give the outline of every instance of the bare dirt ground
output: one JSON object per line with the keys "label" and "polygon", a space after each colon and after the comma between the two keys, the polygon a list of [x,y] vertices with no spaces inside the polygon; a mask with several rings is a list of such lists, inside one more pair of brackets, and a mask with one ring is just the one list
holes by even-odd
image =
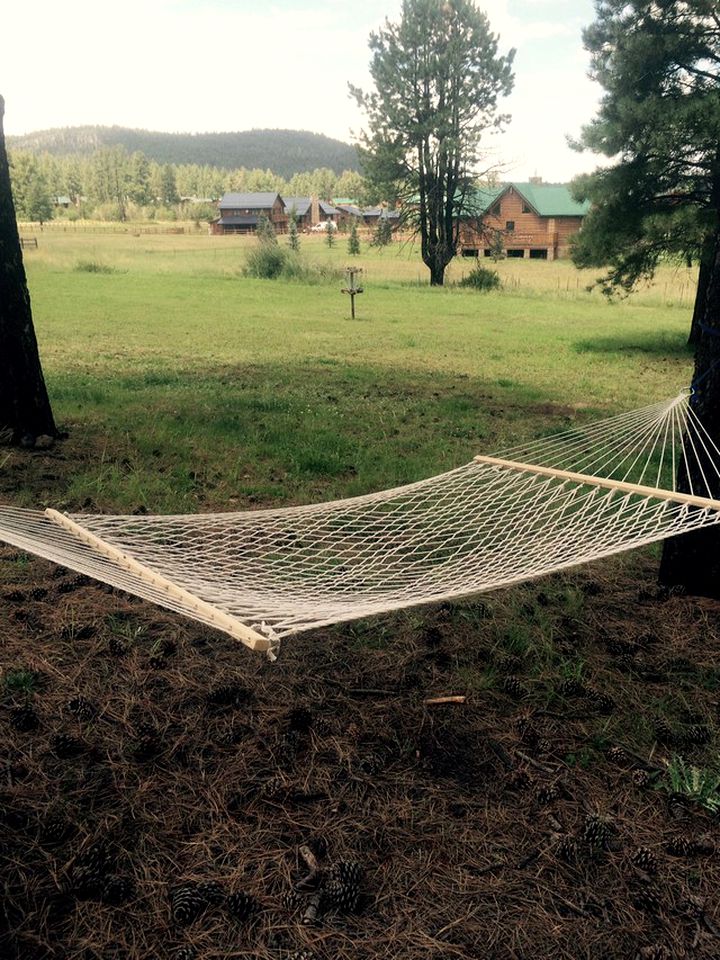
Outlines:
{"label": "bare dirt ground", "polygon": [[[465,603],[352,624],[288,641],[273,665],[227,638],[51,565],[2,547],[0,723],[4,746],[0,771],[0,956],[5,960],[144,960],[154,958],[294,960],[624,958],[720,957],[720,824],[689,792],[673,794],[664,762],[679,754],[702,769],[716,762],[719,676],[720,605],[705,600],[652,595],[654,561],[635,557]],[[465,695],[465,703],[426,704],[427,698]]]}

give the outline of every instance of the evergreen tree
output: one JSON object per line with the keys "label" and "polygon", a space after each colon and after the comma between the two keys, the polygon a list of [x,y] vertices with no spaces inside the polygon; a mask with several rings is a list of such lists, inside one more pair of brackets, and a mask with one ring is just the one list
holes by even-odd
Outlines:
{"label": "evergreen tree", "polygon": [[352,223],[348,240],[348,254],[355,256],[360,254],[360,241],[356,217],[353,217]]}
{"label": "evergreen tree", "polygon": [[372,246],[383,247],[392,243],[392,228],[389,219],[382,214],[378,219],[373,236]]}
{"label": "evergreen tree", "polygon": [[327,244],[331,249],[334,244],[335,240],[335,231],[336,227],[332,220],[327,220],[325,228],[325,240]]}
{"label": "evergreen tree", "polygon": [[443,284],[445,269],[456,253],[460,220],[471,199],[482,132],[500,125],[507,118],[497,115],[497,98],[510,92],[514,81],[511,68],[514,52],[499,57],[497,36],[492,35],[487,17],[469,0],[403,0],[400,23],[386,25],[369,38],[372,55],[370,70],[376,91],[369,94],[351,86],[351,92],[367,114],[369,131],[363,134],[361,156],[365,173],[385,199],[400,199],[408,216],[412,211],[420,234],[422,259],[430,271],[430,283]]}
{"label": "evergreen tree", "polygon": [[274,226],[266,214],[262,213],[258,217],[256,228],[256,234],[257,238],[261,243],[273,245],[278,243]]}
{"label": "evergreen tree", "polygon": [[295,210],[293,209],[290,214],[288,228],[288,243],[291,249],[296,252],[300,249],[300,244]]}
{"label": "evergreen tree", "polygon": [[[597,118],[584,129],[580,145],[619,159],[612,165],[579,180],[575,195],[592,201],[592,209],[575,244],[574,259],[580,265],[609,264],[604,280],[605,288],[630,290],[640,278],[651,276],[660,259],[669,252],[700,260],[701,267],[694,314],[696,350],[693,409],[716,444],[720,444],[720,25],[716,0],[596,0],[597,21],[584,33],[585,44],[592,55],[592,72],[605,91]],[[720,597],[720,533],[708,528],[666,542],[659,576],[667,585],[682,585],[690,592]],[[700,478],[689,476],[683,460],[678,473],[678,489],[685,491]],[[720,498],[720,479],[703,463],[715,497]]]}
{"label": "evergreen tree", "polygon": [[17,228],[3,128],[4,102],[0,96],[0,265],[0,341],[2,348],[0,355],[0,436],[3,442],[22,443],[32,446],[36,437],[43,434],[53,436],[57,433],[45,385],[33,324],[31,307]]}

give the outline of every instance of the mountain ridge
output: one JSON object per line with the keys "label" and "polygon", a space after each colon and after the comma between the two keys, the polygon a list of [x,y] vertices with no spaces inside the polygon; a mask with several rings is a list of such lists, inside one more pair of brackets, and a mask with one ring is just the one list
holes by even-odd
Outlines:
{"label": "mountain ridge", "polygon": [[339,174],[346,170],[359,170],[356,147],[342,141],[309,131],[269,128],[230,132],[170,133],[118,126],[85,125],[50,129],[6,137],[9,148],[59,156],[88,155],[99,149],[122,146],[130,153],[140,151],[149,159],[162,163],[207,165],[224,169],[249,168],[271,169],[277,174],[286,178],[298,173],[326,167]]}

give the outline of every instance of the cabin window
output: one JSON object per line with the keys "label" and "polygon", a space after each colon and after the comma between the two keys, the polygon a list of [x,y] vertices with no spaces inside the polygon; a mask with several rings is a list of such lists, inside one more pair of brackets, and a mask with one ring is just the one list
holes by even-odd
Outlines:
{"label": "cabin window", "polygon": [[528,214],[532,212],[530,207],[527,203],[523,203],[522,206],[522,213],[524,214]]}
{"label": "cabin window", "polygon": [[524,249],[508,249],[506,253],[508,258],[524,258]]}
{"label": "cabin window", "polygon": [[548,250],[545,248],[531,249],[529,255],[531,259],[540,259],[547,260],[548,256]]}
{"label": "cabin window", "polygon": [[463,248],[462,252],[462,256],[468,258],[474,257],[478,257],[478,248]]}
{"label": "cabin window", "polygon": [[506,221],[505,228],[506,232],[513,232],[515,228],[515,221],[514,221],[508,220],[510,221]]}
{"label": "cabin window", "polygon": [[490,210],[490,214],[494,216],[499,216],[501,211],[501,206],[499,202],[493,205]]}

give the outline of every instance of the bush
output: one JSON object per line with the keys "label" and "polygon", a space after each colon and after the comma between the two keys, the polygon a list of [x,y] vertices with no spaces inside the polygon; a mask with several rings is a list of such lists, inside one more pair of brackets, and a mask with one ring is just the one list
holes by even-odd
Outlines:
{"label": "bush", "polygon": [[245,276],[261,279],[279,279],[309,283],[317,283],[340,280],[342,273],[338,269],[325,265],[305,261],[298,253],[288,248],[273,244],[262,243],[248,251],[243,272]]}
{"label": "bush", "polygon": [[115,268],[109,265],[103,264],[95,260],[80,260],[75,263],[74,270],[77,272],[83,272],[103,274],[112,274],[118,272]]}
{"label": "bush", "polygon": [[501,288],[501,282],[500,277],[496,271],[484,267],[477,263],[469,273],[458,282],[460,286],[482,291],[496,290]]}

